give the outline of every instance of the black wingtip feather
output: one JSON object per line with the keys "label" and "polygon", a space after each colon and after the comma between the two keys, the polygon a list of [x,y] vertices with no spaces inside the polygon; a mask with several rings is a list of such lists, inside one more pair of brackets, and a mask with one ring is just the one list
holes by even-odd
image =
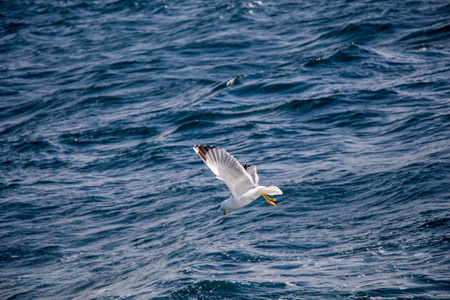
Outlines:
{"label": "black wingtip feather", "polygon": [[207,146],[199,145],[195,145],[195,147],[198,151],[198,155],[202,158],[203,161],[206,161],[206,155],[208,151],[214,148],[218,148],[214,146],[205,145]]}
{"label": "black wingtip feather", "polygon": [[246,170],[252,166],[248,164],[242,164],[243,168]]}

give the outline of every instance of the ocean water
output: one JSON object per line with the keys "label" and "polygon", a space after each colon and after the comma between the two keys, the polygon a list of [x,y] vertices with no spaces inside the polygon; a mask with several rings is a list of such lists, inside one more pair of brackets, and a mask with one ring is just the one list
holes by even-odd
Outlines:
{"label": "ocean water", "polygon": [[[448,1],[267,1],[27,1],[0,1],[0,299],[450,299],[450,5]],[[227,189],[191,149],[196,144],[219,146],[233,154],[240,162],[257,165],[261,184],[279,186],[285,194],[277,197],[277,208],[268,205],[262,198],[225,216],[218,211],[221,202],[230,196]]]}

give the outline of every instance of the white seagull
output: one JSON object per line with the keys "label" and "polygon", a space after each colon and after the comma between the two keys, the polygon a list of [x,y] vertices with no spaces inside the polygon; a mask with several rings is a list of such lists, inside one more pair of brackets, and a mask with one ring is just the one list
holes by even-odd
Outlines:
{"label": "white seagull", "polygon": [[195,151],[216,176],[220,180],[224,181],[230,191],[232,196],[222,203],[220,208],[226,216],[227,211],[243,207],[256,200],[259,196],[263,196],[268,203],[275,207],[275,203],[276,199],[270,198],[266,195],[279,195],[283,194],[279,187],[273,186],[266,187],[258,185],[259,178],[257,174],[256,167],[246,164],[242,165],[231,155],[226,150],[213,146],[209,146],[195,145],[193,148]]}

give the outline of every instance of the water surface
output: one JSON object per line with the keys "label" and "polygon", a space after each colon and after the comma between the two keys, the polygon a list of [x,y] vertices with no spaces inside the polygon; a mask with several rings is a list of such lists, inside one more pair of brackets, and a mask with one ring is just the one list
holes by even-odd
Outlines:
{"label": "water surface", "polygon": [[[226,299],[449,299],[450,167],[450,21],[450,6],[447,1],[256,1],[154,1],[149,3],[142,1],[1,1],[0,12],[0,299]],[[224,217],[217,209],[230,193],[192,150],[194,143],[224,147],[241,162],[257,165],[261,184],[279,186],[285,194],[278,196],[276,209],[261,199]]]}

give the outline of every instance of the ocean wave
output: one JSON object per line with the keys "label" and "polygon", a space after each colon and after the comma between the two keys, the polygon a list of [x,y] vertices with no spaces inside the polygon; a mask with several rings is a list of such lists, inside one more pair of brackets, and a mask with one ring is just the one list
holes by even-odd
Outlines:
{"label": "ocean wave", "polygon": [[[44,0],[26,3],[5,1],[0,9],[0,75],[0,257],[2,297],[8,299],[60,298],[81,299],[141,298],[182,299],[200,298],[313,299],[359,298],[448,298],[448,287],[449,163],[450,110],[449,105],[448,20],[449,5],[443,1],[424,2],[308,1],[302,3],[263,1],[216,3],[113,1],[87,4],[81,1],[50,3]],[[225,216],[218,209],[230,193],[191,149],[194,144],[207,144],[224,148],[240,161],[257,166],[261,184],[279,186],[283,191],[273,208],[261,197],[250,204]]]}

